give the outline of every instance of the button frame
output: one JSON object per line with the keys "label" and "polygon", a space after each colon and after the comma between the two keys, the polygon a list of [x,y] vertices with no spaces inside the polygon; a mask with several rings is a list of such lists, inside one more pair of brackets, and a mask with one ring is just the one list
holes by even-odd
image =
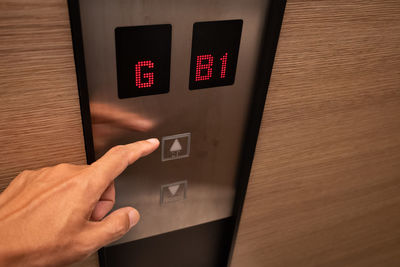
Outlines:
{"label": "button frame", "polygon": [[[168,184],[161,185],[160,192],[160,205],[165,205],[170,203],[182,201],[186,199],[187,197],[187,184],[188,184],[187,180],[184,180],[180,181]],[[182,197],[178,196],[172,196],[169,201],[167,197],[166,199],[164,192],[167,192],[169,187],[175,185],[183,185],[183,195]]]}
{"label": "button frame", "polygon": [[[162,162],[167,161],[179,159],[186,158],[190,156],[190,148],[191,138],[191,134],[189,131],[188,133],[176,134],[177,135],[166,136],[162,137],[161,146],[161,160]],[[177,139],[179,140],[181,138],[187,138],[187,144],[186,153],[181,155],[169,157],[165,157],[166,148],[165,147],[165,141]]]}

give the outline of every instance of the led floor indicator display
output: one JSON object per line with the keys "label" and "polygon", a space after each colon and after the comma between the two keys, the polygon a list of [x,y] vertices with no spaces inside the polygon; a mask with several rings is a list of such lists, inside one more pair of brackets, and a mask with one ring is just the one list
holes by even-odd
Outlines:
{"label": "led floor indicator display", "polygon": [[189,86],[190,90],[228,85],[234,84],[242,28],[243,20],[230,20],[228,21],[198,22],[193,24],[192,52],[191,56],[190,77]]}
{"label": "led floor indicator display", "polygon": [[117,68],[118,92],[119,98],[125,98],[165,93],[169,93],[170,71],[171,45],[171,25],[167,24],[165,25],[133,26],[134,27],[117,27],[115,30],[115,37]]}

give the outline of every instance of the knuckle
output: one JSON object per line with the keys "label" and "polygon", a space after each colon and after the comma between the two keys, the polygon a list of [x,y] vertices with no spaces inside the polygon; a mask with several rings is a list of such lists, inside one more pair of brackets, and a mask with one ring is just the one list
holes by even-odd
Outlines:
{"label": "knuckle", "polygon": [[55,166],[55,168],[59,170],[65,170],[70,168],[74,165],[67,163],[62,163]]}
{"label": "knuckle", "polygon": [[122,145],[117,145],[110,149],[110,152],[114,154],[114,153],[117,154],[125,153],[126,151],[126,147]]}
{"label": "knuckle", "polygon": [[112,231],[115,235],[120,236],[124,235],[129,229],[129,218],[127,214],[124,214],[123,216],[122,214],[120,220],[115,221],[112,225]]}
{"label": "knuckle", "polygon": [[16,178],[11,181],[10,186],[11,184],[15,185],[19,184],[21,185],[27,183],[31,178],[32,180],[32,175],[33,171],[29,170],[25,170],[20,173],[19,174]]}
{"label": "knuckle", "polygon": [[24,182],[31,181],[37,179],[38,175],[40,174],[40,170],[37,171],[33,170],[25,170],[21,172],[17,177],[19,180]]}
{"label": "knuckle", "polygon": [[[74,176],[70,178],[65,180],[65,185],[69,187],[70,188],[74,188],[74,189],[79,191],[76,192],[82,192],[79,190],[78,189],[82,188],[86,189],[85,185],[86,185],[85,179],[81,179],[83,178],[79,176]],[[86,194],[85,197],[87,197]]]}
{"label": "knuckle", "polygon": [[144,140],[136,142],[136,151],[135,151],[139,156],[143,155],[146,150],[146,149],[148,146],[148,142]]}
{"label": "knuckle", "polygon": [[144,147],[149,145],[149,141],[148,143],[146,140],[142,140],[137,143],[141,146],[139,147]]}
{"label": "knuckle", "polygon": [[137,144],[143,146],[141,145],[146,145],[147,143],[147,141],[143,140],[138,141],[136,142]]}
{"label": "knuckle", "polygon": [[26,170],[22,171],[19,175],[21,177],[25,177],[29,176],[34,172],[31,170]]}

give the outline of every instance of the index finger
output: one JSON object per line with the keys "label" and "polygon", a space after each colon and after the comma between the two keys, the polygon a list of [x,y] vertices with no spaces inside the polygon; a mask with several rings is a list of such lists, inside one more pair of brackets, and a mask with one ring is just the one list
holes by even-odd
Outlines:
{"label": "index finger", "polygon": [[90,170],[93,175],[94,183],[101,188],[104,189],[120,174],[131,164],[140,158],[146,156],[151,153],[158,148],[159,144],[159,140],[155,138],[150,139],[141,141],[125,145],[119,145],[112,148],[105,154],[99,159],[90,166]]}

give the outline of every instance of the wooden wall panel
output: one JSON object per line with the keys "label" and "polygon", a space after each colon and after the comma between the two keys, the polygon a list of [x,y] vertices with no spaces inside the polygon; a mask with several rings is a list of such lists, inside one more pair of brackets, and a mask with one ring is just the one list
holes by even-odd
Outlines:
{"label": "wooden wall panel", "polygon": [[253,266],[277,267],[282,266],[400,266],[400,0],[374,0],[370,1],[346,0],[324,1],[289,0],[287,6],[254,162],[233,260],[232,267]]}
{"label": "wooden wall panel", "polygon": [[[1,146],[0,155],[0,193],[18,173],[26,169],[35,169],[64,162],[85,164],[85,155],[77,89],[67,6],[66,0],[31,1],[27,0],[1,0],[0,5],[0,142]],[[97,266],[97,259],[95,255],[85,262],[85,266]]]}
{"label": "wooden wall panel", "polygon": [[0,152],[0,190],[4,189],[11,179],[24,169],[34,169],[63,162],[84,163],[85,159],[82,130],[77,89],[67,6],[65,1],[61,0],[55,1],[1,0],[0,5],[0,142],[2,148]]}

